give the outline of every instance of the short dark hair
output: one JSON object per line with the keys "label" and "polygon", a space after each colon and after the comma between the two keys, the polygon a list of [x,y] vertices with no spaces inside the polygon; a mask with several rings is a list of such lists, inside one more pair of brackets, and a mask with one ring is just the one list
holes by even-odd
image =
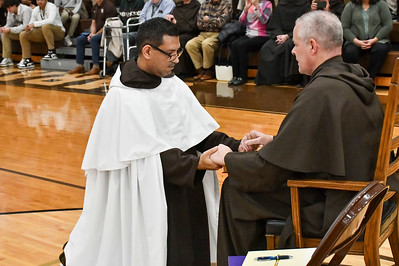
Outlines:
{"label": "short dark hair", "polygon": [[[362,0],[352,0],[350,1],[354,4],[360,5],[362,4]],[[369,3],[371,5],[375,4],[381,0],[370,0]]]}
{"label": "short dark hair", "polygon": [[164,18],[156,17],[158,18],[153,18],[146,21],[142,23],[139,27],[136,37],[136,42],[137,48],[140,54],[142,49],[146,44],[150,44],[154,46],[159,47],[163,42],[163,35],[174,36],[179,36],[179,31],[175,24]]}
{"label": "short dark hair", "polygon": [[4,0],[3,5],[3,6],[6,10],[7,8],[15,5],[18,6],[20,5],[20,1],[18,0]]}

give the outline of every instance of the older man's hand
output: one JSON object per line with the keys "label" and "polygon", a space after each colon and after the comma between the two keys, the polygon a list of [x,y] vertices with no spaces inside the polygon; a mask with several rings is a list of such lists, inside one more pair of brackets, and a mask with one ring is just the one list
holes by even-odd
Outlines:
{"label": "older man's hand", "polygon": [[223,166],[225,165],[225,161],[224,160],[227,153],[232,152],[232,150],[227,146],[223,144],[219,144],[217,148],[219,149],[215,152],[216,153],[211,154],[210,159],[215,163],[221,166]]}
{"label": "older man's hand", "polygon": [[218,151],[218,147],[216,146],[206,151],[200,156],[200,160],[197,167],[198,170],[217,170],[221,168],[222,166],[211,160],[210,156],[217,152]]}

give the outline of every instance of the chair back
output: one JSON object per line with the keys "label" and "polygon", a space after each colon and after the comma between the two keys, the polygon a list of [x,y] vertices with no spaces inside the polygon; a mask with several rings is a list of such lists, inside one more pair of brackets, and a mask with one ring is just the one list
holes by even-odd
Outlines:
{"label": "chair back", "polygon": [[393,137],[393,131],[395,126],[399,121],[398,105],[399,101],[398,85],[399,79],[399,58],[397,58],[395,62],[391,83],[388,94],[384,117],[378,156],[375,173],[374,180],[378,180],[385,183],[388,176],[389,176],[396,172],[399,168],[399,159],[397,155],[392,161],[392,152],[396,152],[399,146],[399,136],[394,138]]}
{"label": "chair back", "polygon": [[373,181],[356,195],[348,204],[336,219],[319,244],[307,266],[314,266],[321,265],[327,256],[335,253],[335,254],[329,265],[339,265],[349,250],[352,245],[358,238],[365,229],[365,227],[370,218],[383,199],[388,190],[388,187],[377,181]]}
{"label": "chair back", "polygon": [[[386,102],[383,125],[382,129],[374,179],[383,183],[386,184],[388,177],[398,171],[399,167],[399,156],[398,152],[399,144],[399,136],[393,138],[395,126],[399,123],[398,103],[399,105],[399,58],[396,58],[390,85]],[[370,221],[370,225],[366,227],[364,243],[381,243],[389,236],[391,242],[391,233],[385,234],[381,234],[381,226],[383,209],[383,205],[381,203],[376,210],[374,215]],[[365,246],[364,252],[368,256],[365,256],[365,262],[371,264],[375,264],[379,253],[377,249],[369,245],[370,247]],[[395,263],[399,258],[399,252],[394,250],[399,246],[399,240],[390,243],[395,259]],[[396,214],[396,222],[389,224],[389,231],[398,234],[398,214]],[[392,196],[396,201],[397,205],[399,202],[399,195]],[[394,194],[393,191],[388,192]]]}

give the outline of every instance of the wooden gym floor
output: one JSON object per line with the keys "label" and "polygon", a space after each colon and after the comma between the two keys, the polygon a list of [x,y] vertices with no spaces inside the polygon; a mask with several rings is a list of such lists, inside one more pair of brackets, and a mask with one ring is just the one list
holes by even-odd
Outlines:
{"label": "wooden gym floor", "polygon": [[[80,215],[83,204],[85,181],[84,173],[80,168],[91,127],[111,78],[101,79],[97,76],[70,75],[65,72],[59,72],[40,70],[21,71],[15,68],[0,70],[0,233],[0,266],[38,265],[43,266],[59,265],[58,256],[71,231]],[[250,82],[243,86],[230,87],[224,82],[213,80],[205,82],[186,81],[195,95],[220,125],[220,130],[239,139],[252,129],[271,134],[275,134],[285,114],[290,108],[295,97],[303,88],[284,86],[275,87],[257,86]],[[394,265],[388,242],[381,249],[382,265]],[[344,265],[364,265],[362,256],[347,256]],[[383,89],[378,92],[382,100],[387,91]]]}

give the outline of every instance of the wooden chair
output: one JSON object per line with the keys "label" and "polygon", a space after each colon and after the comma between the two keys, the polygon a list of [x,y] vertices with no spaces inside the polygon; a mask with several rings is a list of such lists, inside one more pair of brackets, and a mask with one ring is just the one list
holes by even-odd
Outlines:
{"label": "wooden chair", "polygon": [[334,253],[334,257],[330,260],[329,265],[340,265],[340,264],[348,252],[351,247],[359,237],[363,233],[368,222],[388,191],[388,187],[377,181],[373,181],[356,195],[348,204],[336,219],[319,244],[307,265],[310,266],[316,266],[321,265],[326,258]]}
{"label": "wooden chair", "polygon": [[377,181],[373,181],[356,195],[339,214],[330,228],[316,248],[284,249],[286,250],[270,250],[249,252],[247,256],[246,261],[250,262],[254,256],[259,257],[263,257],[276,256],[280,254],[290,255],[291,257],[288,262],[289,265],[299,265],[318,266],[322,264],[326,258],[333,254],[333,258],[330,260],[329,265],[339,265],[347,254],[350,248],[364,231],[367,224],[376,209],[384,198],[388,191],[388,187]]}
{"label": "wooden chair", "polygon": [[[364,254],[365,265],[380,266],[379,252],[379,248],[388,237],[396,265],[399,265],[399,231],[398,227],[399,221],[398,209],[399,203],[399,195],[393,191],[389,191],[382,202],[386,202],[389,198],[396,203],[391,203],[391,209],[388,214],[384,213],[386,217],[383,219],[383,204],[381,203],[377,208],[366,228],[364,237],[364,241],[358,241],[354,243],[350,250],[351,253]],[[374,179],[385,185],[388,177],[398,171],[399,167],[399,137],[393,138],[393,132],[395,124],[399,123],[398,102],[399,104],[399,88],[398,84],[399,78],[399,58],[397,58],[395,64],[387,99],[378,156]],[[296,237],[296,247],[315,247],[321,240],[302,237],[299,198],[299,188],[315,188],[354,191],[360,191],[370,182],[344,181],[318,180],[290,180],[286,183],[291,189],[291,199],[293,224]],[[268,233],[268,224],[266,227],[267,249],[274,249],[278,241],[275,232]],[[267,223],[278,224],[282,225],[281,221],[267,221]]]}

